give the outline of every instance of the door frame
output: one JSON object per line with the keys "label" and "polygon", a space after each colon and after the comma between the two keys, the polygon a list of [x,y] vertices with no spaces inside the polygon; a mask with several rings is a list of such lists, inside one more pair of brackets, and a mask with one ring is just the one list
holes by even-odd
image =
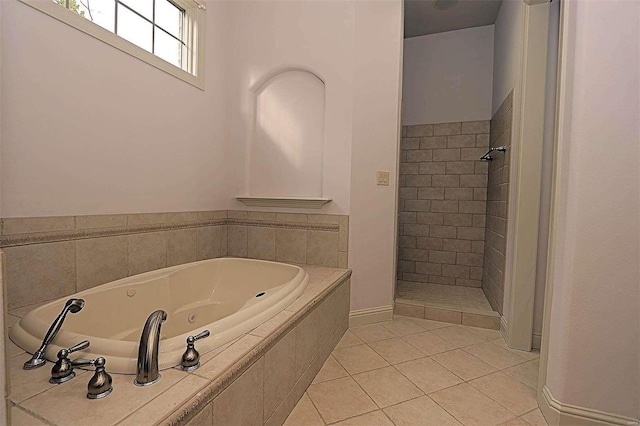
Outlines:
{"label": "door frame", "polygon": [[533,321],[540,210],[545,109],[549,17],[550,11],[549,0],[523,0],[522,21],[522,43],[519,78],[514,95],[514,116],[510,179],[509,211],[507,240],[508,254],[505,269],[506,282],[505,293],[505,309],[508,319],[503,316],[501,324],[501,331],[508,346],[519,350],[530,351],[532,347]]}

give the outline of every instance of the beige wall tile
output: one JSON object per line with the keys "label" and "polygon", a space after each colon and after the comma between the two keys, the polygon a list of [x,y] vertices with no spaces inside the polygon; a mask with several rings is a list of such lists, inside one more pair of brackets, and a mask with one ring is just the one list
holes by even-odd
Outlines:
{"label": "beige wall tile", "polygon": [[344,252],[348,252],[349,229],[349,217],[344,217],[341,221],[339,227],[339,250]]}
{"label": "beige wall tile", "polygon": [[450,310],[444,309],[439,309],[431,307],[425,307],[425,311],[424,318],[429,320],[445,322],[456,324],[461,324],[461,312],[457,311]]}
{"label": "beige wall tile", "polygon": [[434,126],[431,124],[426,124],[422,125],[414,125],[406,126],[406,137],[413,137],[432,136],[433,134]]}
{"label": "beige wall tile", "polygon": [[188,212],[171,212],[166,214],[166,223],[175,223],[194,222],[198,220],[199,212],[192,211]]}
{"label": "beige wall tile", "polygon": [[76,259],[77,281],[77,291],[80,291],[119,279],[124,278],[128,276],[128,241],[127,236],[113,236],[115,237],[95,238],[76,241]]}
{"label": "beige wall tile", "polygon": [[288,416],[292,411],[295,405],[295,399],[293,389],[285,398],[283,402],[279,405],[271,416],[264,424],[266,426],[282,426],[286,420]]}
{"label": "beige wall tile", "polygon": [[248,212],[246,211],[233,210],[229,210],[228,213],[228,217],[232,219],[246,219],[248,216]]}
{"label": "beige wall tile", "polygon": [[307,263],[315,265],[334,267],[338,267],[338,248],[339,238],[338,233],[334,232],[320,231],[308,231],[307,244]]}
{"label": "beige wall tile", "polygon": [[264,378],[264,420],[269,419],[276,409],[284,400],[287,395],[292,390],[297,378],[296,373],[295,365],[296,355],[296,334],[294,329],[281,338],[264,356],[264,363],[265,367]]}
{"label": "beige wall tile", "polygon": [[208,211],[200,211],[196,212],[198,220],[216,220],[223,219],[228,217],[228,211],[226,210],[210,210]]}
{"label": "beige wall tile", "polygon": [[129,227],[145,225],[162,224],[166,222],[166,213],[144,213],[142,214],[129,214],[127,217],[127,222]]}
{"label": "beige wall tile", "polygon": [[312,362],[318,350],[318,312],[315,310],[308,315],[296,326],[295,343],[295,376],[296,380],[300,378],[304,372]]}
{"label": "beige wall tile", "polygon": [[35,233],[70,230],[74,229],[75,221],[73,216],[60,216],[58,217],[39,217],[17,218],[5,218],[1,220],[3,224],[2,229],[3,234],[9,235],[12,234]]}
{"label": "beige wall tile", "polygon": [[338,268],[348,269],[348,253],[346,252],[338,252]]}
{"label": "beige wall tile", "polygon": [[318,214],[308,214],[307,219],[308,223],[325,224],[338,224],[338,226],[345,216],[338,215]]}
{"label": "beige wall tile", "polygon": [[197,237],[196,254],[197,260],[213,259],[221,256],[222,234],[222,226],[210,226],[208,227],[197,228]]}
{"label": "beige wall tile", "polygon": [[155,232],[153,233],[145,233],[128,235],[129,255],[129,275],[135,275],[141,273],[166,267],[166,253],[167,244],[166,239],[167,237],[165,232]]}
{"label": "beige wall tile", "polygon": [[265,366],[264,357],[256,362],[217,397],[215,398],[213,411],[214,417],[214,424],[219,425],[262,425],[264,418],[264,408],[263,399]]}
{"label": "beige wall tile", "polygon": [[188,420],[187,425],[192,426],[213,426],[213,403],[209,403],[198,413],[189,421]]}
{"label": "beige wall tile", "polygon": [[456,135],[461,133],[461,122],[453,122],[451,123],[444,123],[434,124],[434,130],[433,134],[436,136],[441,135]]}
{"label": "beige wall tile", "polygon": [[483,121],[478,121],[462,122],[462,134],[473,134],[484,133],[488,134],[490,131],[490,120],[481,120]]}
{"label": "beige wall tile", "polygon": [[251,258],[267,260],[275,260],[276,229],[274,228],[252,226],[248,228],[248,257]]}
{"label": "beige wall tile", "polygon": [[6,283],[8,295],[8,305],[10,309],[57,298],[75,293],[76,277],[75,241],[54,243],[40,244],[5,248],[6,270]]}
{"label": "beige wall tile", "polygon": [[275,260],[283,262],[306,263],[307,234],[307,230],[277,228],[276,231]]}
{"label": "beige wall tile", "polygon": [[402,303],[395,302],[394,307],[394,314],[401,315],[411,317],[420,318],[424,318],[424,306],[411,305]]}
{"label": "beige wall tile", "polygon": [[99,215],[77,216],[75,218],[75,229],[81,230],[88,229],[113,228],[118,227],[127,227],[127,215],[123,214],[118,214],[116,215]]}
{"label": "beige wall tile", "polygon": [[180,229],[182,230],[167,231],[167,266],[173,266],[196,261],[197,259],[196,253],[197,229]]}
{"label": "beige wall tile", "polygon": [[247,245],[248,237],[248,230],[247,226],[228,225],[227,248],[227,253],[229,256],[240,257],[244,258],[248,256],[248,249]]}
{"label": "beige wall tile", "polygon": [[305,214],[293,213],[282,213],[278,212],[276,215],[276,220],[280,222],[305,223],[307,222],[307,215]]}
{"label": "beige wall tile", "polygon": [[276,221],[277,219],[277,214],[274,212],[265,212],[249,211],[247,216],[249,220],[264,221]]}
{"label": "beige wall tile", "polygon": [[479,327],[488,329],[499,330],[500,326],[500,317],[489,316],[477,314],[467,313],[463,312],[462,319],[462,324],[475,327]]}

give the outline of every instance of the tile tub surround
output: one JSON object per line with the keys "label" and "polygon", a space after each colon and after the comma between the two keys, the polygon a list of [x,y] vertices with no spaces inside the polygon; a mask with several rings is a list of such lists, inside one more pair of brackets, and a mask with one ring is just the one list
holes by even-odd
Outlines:
{"label": "tile tub surround", "polygon": [[487,187],[487,164],[478,159],[486,152],[489,145],[489,121],[463,122],[404,126],[401,147],[398,242],[398,280],[460,286],[480,287],[482,277]]}
{"label": "tile tub surround", "polygon": [[397,316],[391,321],[359,327],[349,328],[285,423],[286,426],[335,424],[340,425],[497,425],[547,425],[537,405],[536,395],[539,361],[538,352],[524,352],[508,349],[498,331]]}
{"label": "tile tub surround", "polygon": [[347,268],[348,259],[348,216],[315,214],[276,213],[220,210],[216,211],[28,218],[3,218],[0,245],[6,251],[8,301],[11,309],[65,296],[118,279],[148,271],[190,262],[226,256],[245,257],[322,266]]}
{"label": "tile tub surround", "polygon": [[[91,412],[91,421],[97,424],[196,424],[211,423],[214,417],[217,424],[282,424],[320,369],[348,327],[350,275],[352,271],[333,268],[304,266],[310,276],[309,286],[301,296],[282,312],[235,341],[202,356],[202,365],[198,370],[188,373],[175,368],[163,371],[159,384],[144,388],[133,386],[131,375],[113,375],[114,391],[108,398],[93,401],[86,399],[86,385],[93,372],[78,370],[78,377],[62,385],[52,385],[48,383],[51,366],[26,372],[20,368],[27,354],[18,350],[11,354],[10,363],[12,412],[18,414],[25,424],[37,424],[41,419],[51,424],[81,424],[87,421],[87,412]],[[11,316],[17,319],[29,310],[24,308],[11,311]]]}
{"label": "tile tub surround", "polygon": [[496,152],[492,154],[493,160],[489,162],[487,196],[487,209],[484,250],[484,269],[482,279],[482,289],[494,310],[502,314],[504,294],[505,278],[506,240],[509,194],[509,169],[511,153],[511,135],[513,92],[511,92],[495,114],[491,121],[490,146],[507,146],[506,152],[502,153]]}

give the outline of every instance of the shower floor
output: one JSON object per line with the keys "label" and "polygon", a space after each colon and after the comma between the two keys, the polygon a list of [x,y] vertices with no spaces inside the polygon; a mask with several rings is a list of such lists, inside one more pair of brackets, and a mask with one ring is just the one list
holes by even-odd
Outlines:
{"label": "shower floor", "polygon": [[424,305],[439,308],[456,310],[464,312],[494,312],[486,297],[480,288],[444,285],[403,281],[398,281],[396,288],[396,300],[401,299],[419,302]]}

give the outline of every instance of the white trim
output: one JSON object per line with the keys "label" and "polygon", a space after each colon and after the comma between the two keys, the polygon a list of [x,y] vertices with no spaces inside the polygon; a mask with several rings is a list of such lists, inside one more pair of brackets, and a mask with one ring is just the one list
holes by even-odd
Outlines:
{"label": "white trim", "polygon": [[389,321],[393,319],[393,305],[386,306],[383,306],[351,311],[349,315],[349,327],[365,325],[380,322]]}
{"label": "white trim", "polygon": [[534,300],[537,257],[543,146],[546,86],[546,70],[548,43],[548,29],[550,8],[548,2],[529,5],[525,2],[523,9],[522,51],[518,87],[514,95],[514,120],[511,161],[509,213],[507,250],[508,254],[506,269],[506,285],[510,286],[504,310],[508,313],[510,325],[505,340],[509,347],[530,352],[532,340]]}
{"label": "white trim", "polygon": [[168,62],[106,29],[84,18],[49,0],[18,0],[21,2],[54,18],[59,21],[72,27],[144,62],[154,67],[203,90],[205,86],[204,70],[205,56],[204,40],[206,39],[205,32],[206,11],[195,5],[196,16],[191,15],[191,19],[196,19],[197,34],[191,42],[196,44],[197,54],[197,66],[194,75]]}
{"label": "white trim", "polygon": [[499,330],[502,336],[505,340],[506,343],[507,341],[507,337],[509,332],[508,325],[506,318],[503,315],[500,320],[500,330]]}
{"label": "white trim", "polygon": [[235,199],[242,202],[246,205],[252,207],[271,207],[290,208],[313,209],[319,209],[326,204],[332,201],[332,198],[297,197],[271,197],[249,196],[236,196]]}
{"label": "white trim", "polygon": [[532,343],[531,345],[533,349],[536,349],[541,350],[542,332],[540,331],[534,330],[532,334]]}
{"label": "white trim", "polygon": [[564,425],[587,424],[600,425],[604,424],[617,425],[639,425],[638,419],[628,417],[580,406],[569,404],[565,404],[553,397],[548,387],[544,386],[538,400],[541,409],[547,421],[551,425]]}

